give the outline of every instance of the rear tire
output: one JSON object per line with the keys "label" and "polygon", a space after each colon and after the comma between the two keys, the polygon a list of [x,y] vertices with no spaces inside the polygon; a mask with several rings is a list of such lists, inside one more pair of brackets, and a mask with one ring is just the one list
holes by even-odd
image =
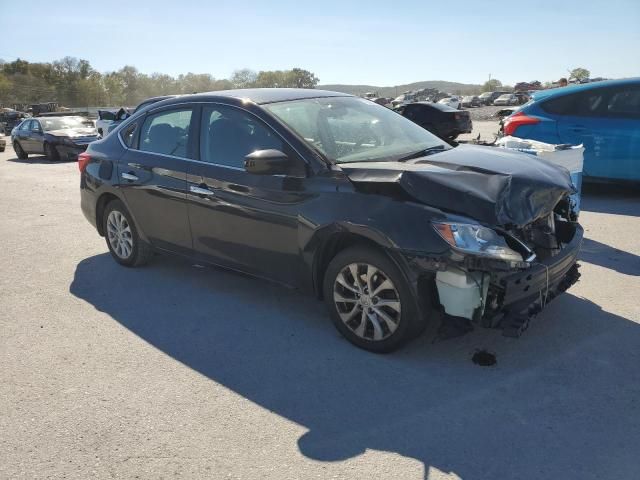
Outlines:
{"label": "rear tire", "polygon": [[394,262],[385,254],[372,248],[363,246],[356,246],[344,250],[337,254],[330,263],[325,272],[323,286],[324,299],[335,327],[348,340],[355,345],[366,350],[378,353],[386,353],[395,350],[420,335],[429,323],[426,318],[422,318],[418,302],[405,276]]}
{"label": "rear tire", "polygon": [[28,154],[24,151],[18,141],[14,141],[13,146],[15,152],[18,159],[25,160],[28,158]]}
{"label": "rear tire", "polygon": [[49,161],[56,162],[60,160],[60,157],[58,152],[55,146],[45,142],[44,145],[44,152],[46,157]]}
{"label": "rear tire", "polygon": [[123,203],[119,200],[112,200],[105,208],[103,219],[103,230],[108,248],[115,261],[124,266],[131,267],[142,266],[149,262],[153,255],[153,251],[150,245],[143,241],[140,237],[131,216]]}

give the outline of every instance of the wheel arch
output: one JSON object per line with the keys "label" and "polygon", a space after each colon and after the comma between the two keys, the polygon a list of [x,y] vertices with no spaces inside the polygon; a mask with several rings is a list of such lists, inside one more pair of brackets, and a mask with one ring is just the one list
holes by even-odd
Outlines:
{"label": "wheel arch", "polygon": [[379,251],[389,257],[391,261],[397,264],[400,269],[403,273],[408,274],[407,270],[398,257],[392,253],[390,241],[376,232],[362,231],[335,230],[323,236],[316,249],[313,257],[312,280],[313,291],[319,300],[323,298],[323,288],[324,276],[328,266],[334,257],[340,252],[346,249],[357,245],[366,246]]}
{"label": "wheel arch", "polygon": [[106,208],[109,203],[115,200],[122,200],[118,196],[110,192],[106,192],[101,194],[96,203],[96,227],[100,235],[104,236],[103,218],[104,214]]}

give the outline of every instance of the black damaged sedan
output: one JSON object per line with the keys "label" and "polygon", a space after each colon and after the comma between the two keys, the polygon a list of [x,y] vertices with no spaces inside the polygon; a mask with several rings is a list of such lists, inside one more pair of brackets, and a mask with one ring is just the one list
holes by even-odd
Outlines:
{"label": "black damaged sedan", "polygon": [[333,92],[298,89],[254,89],[181,96],[150,105],[122,123],[112,135],[93,143],[79,157],[82,209],[87,219],[97,228],[116,262],[129,267],[144,265],[157,251],[174,253],[298,288],[324,299],[336,328],[353,344],[372,351],[387,353],[428,330],[433,332],[444,323],[502,328],[507,335],[519,335],[538,311],[578,279],[576,260],[583,236],[568,196],[574,191],[567,171],[534,157],[490,147],[451,146],[399,114],[364,99]]}
{"label": "black damaged sedan", "polygon": [[11,139],[14,150],[19,159],[27,159],[29,154],[44,154],[49,161],[70,160],[76,160],[79,154],[85,151],[89,143],[99,138],[95,128],[87,127],[85,118],[74,116],[46,116],[48,117],[27,118],[12,130]]}

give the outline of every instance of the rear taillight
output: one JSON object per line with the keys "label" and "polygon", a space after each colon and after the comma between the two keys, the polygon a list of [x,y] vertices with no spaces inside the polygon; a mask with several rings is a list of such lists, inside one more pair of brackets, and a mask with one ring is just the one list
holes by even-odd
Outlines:
{"label": "rear taillight", "polygon": [[504,135],[513,135],[518,127],[525,125],[531,125],[539,123],[540,119],[533,117],[528,116],[523,112],[519,112],[510,116],[505,120],[504,127]]}
{"label": "rear taillight", "polygon": [[78,167],[80,172],[84,172],[87,166],[90,162],[91,158],[90,154],[83,152],[78,155]]}

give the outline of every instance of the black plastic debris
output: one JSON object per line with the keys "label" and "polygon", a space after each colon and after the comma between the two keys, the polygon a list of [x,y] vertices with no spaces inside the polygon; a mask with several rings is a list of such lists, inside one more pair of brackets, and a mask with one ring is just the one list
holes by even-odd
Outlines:
{"label": "black plastic debris", "polygon": [[480,366],[492,366],[496,365],[497,361],[495,354],[483,349],[484,350],[477,350],[472,358],[473,363]]}

